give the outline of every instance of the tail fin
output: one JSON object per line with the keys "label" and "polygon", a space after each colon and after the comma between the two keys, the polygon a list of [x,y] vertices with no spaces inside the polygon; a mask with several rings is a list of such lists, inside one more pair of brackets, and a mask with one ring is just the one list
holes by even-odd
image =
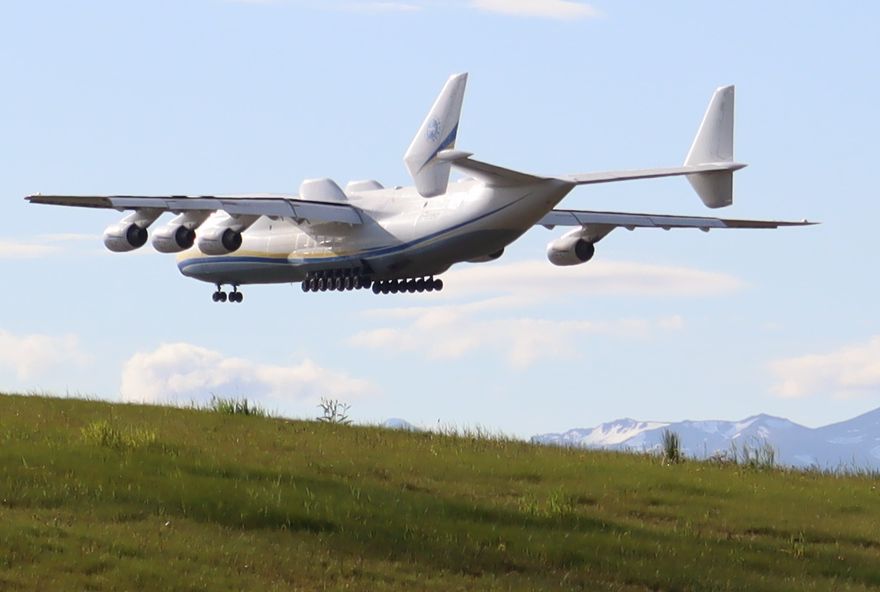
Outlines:
{"label": "tail fin", "polygon": [[446,192],[452,163],[435,158],[440,151],[454,148],[455,144],[463,99],[467,80],[467,72],[450,77],[420,128],[404,156],[404,162],[414,181],[418,192],[425,197],[432,197]]}
{"label": "tail fin", "polygon": [[720,208],[733,204],[733,172],[745,165],[736,165],[733,160],[734,96],[734,85],[718,88],[713,95],[696,136],[684,163],[685,166],[696,166],[710,164],[728,164],[732,166],[727,170],[696,173],[687,175],[688,180],[705,205],[710,208]]}

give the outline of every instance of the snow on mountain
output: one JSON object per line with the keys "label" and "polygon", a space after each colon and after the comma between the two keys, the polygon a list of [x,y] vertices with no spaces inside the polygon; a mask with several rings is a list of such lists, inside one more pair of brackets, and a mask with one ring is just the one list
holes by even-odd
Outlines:
{"label": "snow on mountain", "polygon": [[640,422],[628,418],[602,424],[596,428],[586,429],[573,429],[561,434],[547,434],[543,436],[548,439],[542,443],[562,445],[592,447],[606,447],[622,443],[646,431],[664,427],[669,424],[658,422]]}
{"label": "snow on mountain", "polygon": [[663,431],[667,429],[678,434],[684,454],[696,458],[706,458],[717,453],[729,453],[733,447],[757,449],[767,444],[775,450],[777,463],[798,467],[818,467],[828,469],[869,469],[880,470],[880,408],[849,420],[818,428],[809,428],[783,418],[761,414],[738,421],[699,421],[663,422],[639,421],[628,418],[602,424],[594,428],[573,429],[565,432],[537,435],[532,438],[533,442],[556,445],[629,451],[651,451],[660,449]]}

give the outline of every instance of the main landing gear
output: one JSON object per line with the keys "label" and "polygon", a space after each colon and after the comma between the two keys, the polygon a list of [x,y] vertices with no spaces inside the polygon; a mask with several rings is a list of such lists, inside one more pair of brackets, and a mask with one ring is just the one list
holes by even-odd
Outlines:
{"label": "main landing gear", "polygon": [[308,275],[301,285],[303,292],[347,291],[365,289],[372,289],[374,294],[386,294],[426,292],[439,291],[443,289],[443,281],[434,277],[410,278],[374,281],[362,273],[356,270],[338,270],[312,273]]}
{"label": "main landing gear", "polygon": [[337,270],[335,271],[318,272],[308,275],[301,285],[303,292],[346,291],[365,289],[369,289],[373,282],[366,276],[355,270]]}
{"label": "main landing gear", "polygon": [[379,281],[373,284],[372,291],[376,294],[417,293],[439,291],[443,289],[443,281],[438,278],[429,277],[427,278],[411,278],[396,280]]}
{"label": "main landing gear", "polygon": [[217,284],[217,289],[212,296],[212,300],[215,302],[226,302],[239,303],[243,302],[243,293],[238,291],[238,286],[233,286],[232,292],[227,293],[222,290],[221,285]]}

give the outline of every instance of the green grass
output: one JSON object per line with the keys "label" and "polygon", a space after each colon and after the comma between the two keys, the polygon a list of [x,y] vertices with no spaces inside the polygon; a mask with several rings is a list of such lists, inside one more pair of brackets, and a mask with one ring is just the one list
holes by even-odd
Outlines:
{"label": "green grass", "polygon": [[869,476],[846,477],[714,463],[664,464],[660,458],[542,447],[478,433],[459,435],[403,432],[203,411],[36,397],[0,396],[0,590],[206,590],[868,590],[880,587],[880,481]]}

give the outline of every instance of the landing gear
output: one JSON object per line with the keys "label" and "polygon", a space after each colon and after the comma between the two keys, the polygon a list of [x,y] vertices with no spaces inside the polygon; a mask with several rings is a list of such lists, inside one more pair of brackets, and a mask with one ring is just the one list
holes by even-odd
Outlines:
{"label": "landing gear", "polygon": [[443,282],[438,278],[429,277],[427,278],[409,278],[397,280],[386,280],[378,281],[373,283],[373,294],[419,293],[435,291],[439,291],[443,289]]}
{"label": "landing gear", "polygon": [[304,292],[345,291],[368,289],[374,284],[369,278],[365,276],[363,270],[357,269],[342,269],[344,270],[323,271],[310,274],[303,280],[301,287]]}
{"label": "landing gear", "polygon": [[238,286],[233,286],[233,290],[228,294],[222,290],[222,286],[218,284],[217,289],[212,295],[212,300],[215,302],[226,302],[239,303],[243,302],[243,293],[238,291]]}
{"label": "landing gear", "polygon": [[371,290],[375,294],[417,293],[439,291],[443,289],[443,281],[433,277],[406,278],[374,281],[370,277],[370,271],[362,269],[338,269],[334,270],[320,271],[308,274],[301,284],[302,292],[312,292],[366,290]]}

